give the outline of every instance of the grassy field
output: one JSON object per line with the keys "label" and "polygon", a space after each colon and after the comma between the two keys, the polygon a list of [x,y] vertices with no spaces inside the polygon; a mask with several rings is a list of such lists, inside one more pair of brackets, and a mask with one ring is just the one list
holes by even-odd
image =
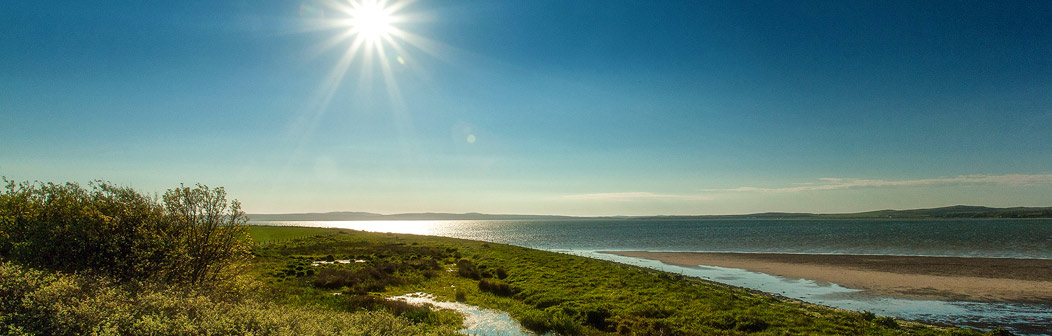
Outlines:
{"label": "grassy field", "polygon": [[[977,331],[936,327],[814,305],[662,272],[593,259],[506,245],[439,237],[360,232],[347,230],[256,226],[249,231],[258,243],[249,269],[284,304],[325,307],[343,311],[384,310],[403,317],[426,328],[448,329],[460,323],[459,317],[449,311],[436,312],[387,301],[383,297],[415,292],[432,293],[442,300],[455,301],[506,311],[528,328],[538,332],[552,331],[564,335],[599,335],[616,334],[639,335],[835,334],[848,335],[980,335]],[[340,261],[348,262],[312,265],[316,261]]]}
{"label": "grassy field", "polygon": [[252,238],[253,242],[259,245],[266,245],[277,242],[287,241],[292,239],[315,236],[323,234],[334,233],[341,229],[310,228],[304,227],[276,226],[249,226],[248,229],[249,234]]}

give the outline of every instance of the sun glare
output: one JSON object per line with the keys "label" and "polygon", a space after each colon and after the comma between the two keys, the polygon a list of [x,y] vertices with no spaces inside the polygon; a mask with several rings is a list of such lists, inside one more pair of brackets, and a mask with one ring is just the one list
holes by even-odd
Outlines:
{"label": "sun glare", "polygon": [[390,35],[392,29],[389,9],[385,8],[383,4],[377,1],[363,1],[361,2],[353,3],[350,12],[349,24],[352,34],[356,34],[365,39],[375,41],[386,37]]}
{"label": "sun glare", "polygon": [[[396,79],[400,77],[425,75],[413,54],[422,53],[442,60],[451,49],[440,43],[410,32],[410,28],[428,18],[430,14],[409,8],[416,0],[307,0],[298,8],[302,20],[302,32],[328,32],[328,37],[312,47],[308,53],[312,58],[335,50],[341,54],[326,76],[306,109],[303,125],[297,127],[297,133],[309,135],[341,87],[350,88],[354,93],[370,99],[381,96],[373,92],[373,86],[379,84],[386,93],[393,114],[400,115],[406,108]],[[357,83],[352,86],[343,86],[344,78],[354,78]]]}

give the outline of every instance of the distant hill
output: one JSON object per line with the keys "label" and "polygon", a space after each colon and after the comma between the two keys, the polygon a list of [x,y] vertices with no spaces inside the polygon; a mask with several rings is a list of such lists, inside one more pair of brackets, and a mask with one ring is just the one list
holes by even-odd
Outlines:
{"label": "distant hill", "polygon": [[740,215],[687,216],[655,216],[646,218],[672,218],[745,219],[749,218],[754,219],[877,219],[881,218],[902,219],[975,218],[1052,218],[1052,207],[1025,207],[995,208],[980,206],[973,206],[958,205],[946,207],[923,209],[897,210],[883,210],[855,213],[832,214],[788,213],[774,212]]}
{"label": "distant hill", "polygon": [[957,205],[955,206],[927,209],[897,210],[884,210],[851,214],[853,216],[869,218],[1052,218],[1052,207],[1025,207],[995,208],[980,206],[973,206]]}
{"label": "distant hill", "polygon": [[540,215],[489,214],[473,213],[409,213],[388,215],[364,212],[293,213],[289,214],[247,214],[251,221],[355,221],[378,220],[555,220],[578,219],[878,219],[882,218],[899,219],[978,218],[1052,218],[1052,207],[1024,207],[996,208],[977,206],[956,205],[947,207],[924,209],[896,210],[882,210],[856,213],[828,214],[772,212],[740,215],[659,216],[631,216],[585,217]]}

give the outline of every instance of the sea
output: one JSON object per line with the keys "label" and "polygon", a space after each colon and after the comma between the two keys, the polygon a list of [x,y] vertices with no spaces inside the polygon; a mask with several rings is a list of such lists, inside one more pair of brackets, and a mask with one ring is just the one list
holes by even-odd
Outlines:
{"label": "sea", "polygon": [[441,236],[501,243],[621,262],[768,292],[823,305],[859,311],[865,311],[933,324],[965,326],[986,330],[1001,326],[1019,335],[1052,335],[1052,304],[1023,304],[912,300],[883,297],[845,295],[859,290],[802,279],[790,279],[743,270],[708,266],[682,267],[649,260],[609,255],[599,251],[659,251],[785,253],[971,257],[1052,259],[1052,219],[940,219],[936,220],[868,219],[851,220],[813,219],[615,219],[536,220],[384,221],[252,221],[253,225],[329,227],[369,231]]}

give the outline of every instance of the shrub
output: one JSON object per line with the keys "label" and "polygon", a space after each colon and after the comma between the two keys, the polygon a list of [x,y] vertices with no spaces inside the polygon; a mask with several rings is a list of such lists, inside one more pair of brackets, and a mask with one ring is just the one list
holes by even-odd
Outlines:
{"label": "shrub", "polygon": [[342,269],[324,268],[319,271],[312,281],[313,285],[320,288],[333,289],[337,289],[343,287],[351,287],[360,283],[363,281],[362,277],[359,273],[346,269]]}
{"label": "shrub", "polygon": [[598,330],[605,331],[612,331],[613,324],[609,323],[608,319],[612,317],[612,313],[607,309],[603,307],[593,307],[588,309],[584,312],[585,322],[587,324]]}
{"label": "shrub", "polygon": [[351,311],[370,310],[374,311],[379,310],[386,311],[405,318],[412,322],[418,323],[423,322],[433,321],[438,319],[437,314],[428,307],[412,305],[404,301],[389,300],[373,295],[346,295],[342,301],[342,308]]}
{"label": "shrub", "polygon": [[480,290],[492,293],[499,296],[510,296],[516,294],[519,290],[501,281],[497,280],[493,280],[481,279],[478,285]]}
{"label": "shrub", "polygon": [[43,268],[67,272],[92,271],[121,280],[145,278],[158,273],[172,263],[171,252],[176,232],[166,225],[163,207],[153,200],[130,189],[117,187],[101,182],[92,182],[90,191],[72,183],[62,184],[46,183],[14,183],[5,179],[6,185],[0,200],[0,242],[0,252],[4,258]]}
{"label": "shrub", "polygon": [[237,200],[227,203],[225,189],[199,185],[194,188],[184,187],[168,190],[163,197],[163,203],[126,187],[119,187],[97,180],[86,189],[75,183],[16,183],[4,179],[6,185],[0,197],[0,257],[41,268],[66,272],[88,272],[107,276],[119,282],[152,278],[174,282],[200,283],[213,280],[228,265],[247,251],[247,236],[244,228],[246,220]]}
{"label": "shrub", "polygon": [[750,316],[748,317],[739,317],[736,323],[735,330],[751,333],[759,332],[764,330],[769,327],[769,323],[759,318]]}
{"label": "shrub", "polygon": [[427,307],[413,305],[403,301],[387,300],[383,300],[382,305],[384,309],[395,315],[403,317],[414,323],[418,323],[436,320],[436,313]]}
{"label": "shrub", "polygon": [[467,301],[467,297],[466,292],[459,288],[455,288],[455,297],[456,301],[461,302],[465,302]]}
{"label": "shrub", "polygon": [[880,326],[891,328],[896,329],[894,328],[899,328],[899,326],[897,322],[894,318],[883,316],[885,317],[879,317],[873,320],[873,322]]}
{"label": "shrub", "polygon": [[466,259],[460,259],[456,264],[458,269],[458,273],[460,276],[477,280],[481,278],[481,273],[477,268],[470,260]]}
{"label": "shrub", "polygon": [[321,268],[317,273],[310,281],[316,287],[328,289],[334,289],[347,288],[346,292],[354,294],[365,294],[371,292],[381,292],[385,290],[387,285],[397,285],[403,282],[401,279],[374,267],[366,267],[366,268],[355,270],[343,268]]}

